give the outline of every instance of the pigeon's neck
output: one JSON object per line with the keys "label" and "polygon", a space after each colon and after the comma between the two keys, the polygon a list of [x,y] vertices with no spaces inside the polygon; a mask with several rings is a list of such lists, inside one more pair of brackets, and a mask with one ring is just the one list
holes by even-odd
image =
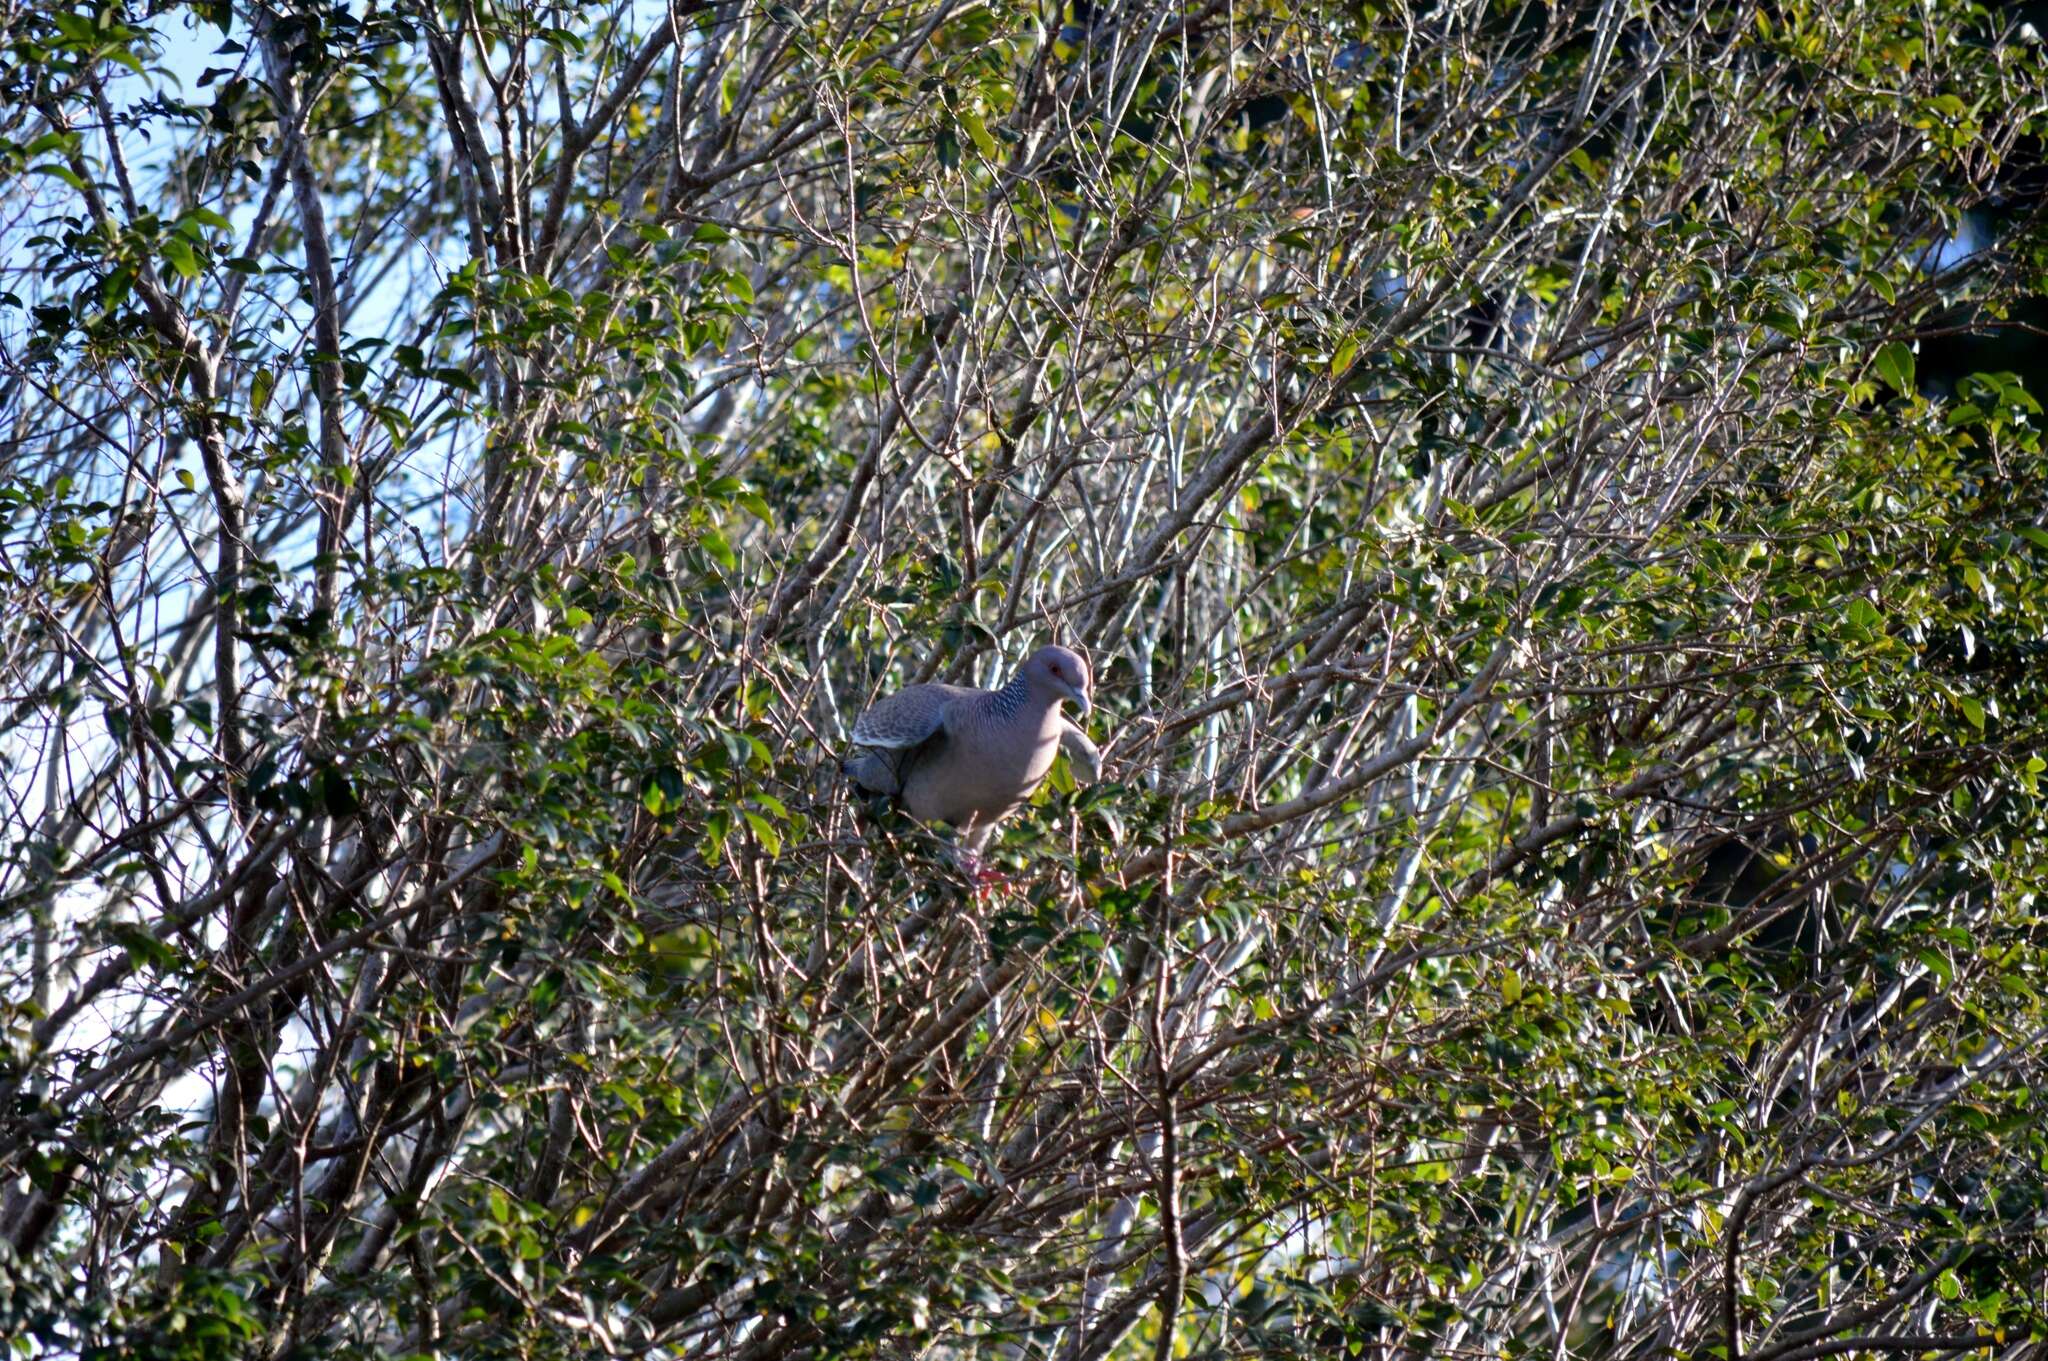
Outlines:
{"label": "pigeon's neck", "polygon": [[1001,721],[1012,722],[1040,717],[1052,704],[1045,696],[1034,693],[1025,676],[1020,672],[1004,687],[991,693],[990,705],[993,717]]}

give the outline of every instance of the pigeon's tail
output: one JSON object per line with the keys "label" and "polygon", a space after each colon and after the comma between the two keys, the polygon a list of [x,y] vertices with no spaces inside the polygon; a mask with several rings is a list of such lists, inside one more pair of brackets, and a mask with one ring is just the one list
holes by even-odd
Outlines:
{"label": "pigeon's tail", "polygon": [[858,751],[840,760],[840,768],[843,774],[865,793],[872,796],[893,795],[900,792],[890,762],[871,751]]}

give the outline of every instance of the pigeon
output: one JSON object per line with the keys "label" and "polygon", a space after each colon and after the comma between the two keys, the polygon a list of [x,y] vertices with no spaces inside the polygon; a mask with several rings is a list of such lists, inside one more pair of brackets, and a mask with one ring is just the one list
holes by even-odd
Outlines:
{"label": "pigeon", "polygon": [[853,726],[852,751],[841,763],[842,771],[867,795],[890,798],[914,819],[950,824],[961,832],[964,867],[981,880],[980,854],[1000,821],[1030,798],[1063,745],[1080,775],[1091,780],[1099,773],[1100,755],[1093,743],[1061,711],[1062,702],[1072,702],[1083,717],[1091,711],[1091,672],[1083,658],[1066,647],[1050,644],[1033,653],[1004,688],[989,690],[935,683],[913,684],[886,696],[862,713]]}

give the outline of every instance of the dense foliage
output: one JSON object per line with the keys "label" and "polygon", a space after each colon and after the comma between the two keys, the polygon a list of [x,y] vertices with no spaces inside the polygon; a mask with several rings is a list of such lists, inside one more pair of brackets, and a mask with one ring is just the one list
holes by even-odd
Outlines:
{"label": "dense foliage", "polygon": [[[1724,1361],[2040,1351],[2048,1332],[2048,836],[2048,479],[2037,394],[2015,373],[1933,370],[2041,285],[2044,49],[2012,12],[1906,0],[989,4],[958,0],[92,5],[0,9],[0,439],[7,810],[0,880],[0,1334],[30,1357],[1720,1356]],[[1052,636],[1091,654],[1107,777],[1080,789],[1063,766],[1003,840],[1004,890],[968,892],[936,833],[848,801],[833,759],[862,703],[909,678],[992,682]]]}

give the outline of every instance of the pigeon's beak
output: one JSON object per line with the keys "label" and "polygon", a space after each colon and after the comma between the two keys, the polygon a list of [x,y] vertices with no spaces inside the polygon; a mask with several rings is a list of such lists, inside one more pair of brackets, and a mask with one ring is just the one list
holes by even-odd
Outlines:
{"label": "pigeon's beak", "polygon": [[1092,704],[1086,691],[1080,687],[1062,682],[1060,688],[1064,696],[1074,702],[1080,715],[1085,716],[1091,712]]}

